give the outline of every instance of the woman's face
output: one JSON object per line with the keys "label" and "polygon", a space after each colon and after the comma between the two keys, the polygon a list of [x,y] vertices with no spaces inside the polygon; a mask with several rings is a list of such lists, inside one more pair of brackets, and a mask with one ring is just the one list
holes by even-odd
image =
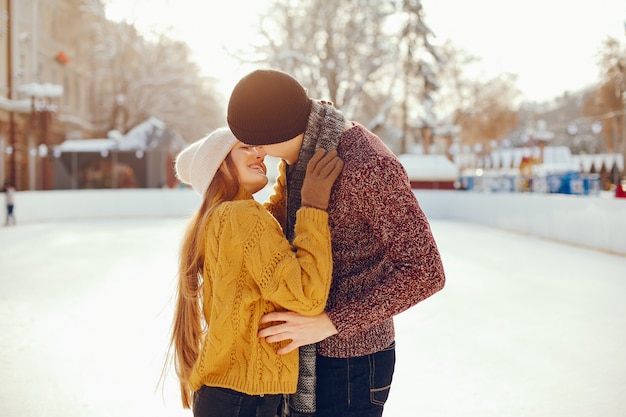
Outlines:
{"label": "woman's face", "polygon": [[262,146],[249,146],[239,142],[231,149],[231,158],[236,168],[240,184],[249,192],[253,194],[264,188],[268,184],[268,179],[266,173],[266,167],[264,163],[264,157],[267,155]]}

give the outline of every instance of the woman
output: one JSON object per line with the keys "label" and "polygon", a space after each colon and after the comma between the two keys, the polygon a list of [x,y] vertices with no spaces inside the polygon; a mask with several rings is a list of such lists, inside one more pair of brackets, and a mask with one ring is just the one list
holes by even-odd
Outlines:
{"label": "woman", "polygon": [[189,185],[203,197],[201,206],[189,223],[181,246],[178,294],[171,344],[175,352],[174,359],[180,383],[183,407],[193,409],[194,416],[212,417],[225,416],[263,416],[274,417],[283,394],[296,392],[298,369],[297,350],[287,356],[275,353],[284,343],[269,343],[257,336],[260,318],[269,311],[289,310],[308,315],[321,314],[326,304],[332,273],[332,261],[327,209],[331,188],[344,165],[335,152],[319,151],[309,163],[301,194],[302,205],[297,214],[296,237],[291,245],[286,239],[280,225],[268,209],[284,211],[284,172],[280,173],[273,202],[264,207],[253,199],[252,195],[267,185],[264,148],[243,145],[227,128],[221,128],[184,149],[176,158],[175,171],[180,181]]}

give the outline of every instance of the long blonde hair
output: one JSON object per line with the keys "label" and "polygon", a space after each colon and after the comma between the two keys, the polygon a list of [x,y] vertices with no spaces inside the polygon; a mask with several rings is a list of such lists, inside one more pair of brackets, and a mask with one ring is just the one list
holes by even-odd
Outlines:
{"label": "long blonde hair", "polygon": [[[223,202],[233,200],[239,190],[240,185],[233,162],[229,154],[214,177],[204,195],[201,206],[188,223],[181,246],[179,263],[177,297],[168,357],[168,362],[173,360],[180,387],[182,404],[184,408],[191,408],[193,395],[189,380],[192,369],[200,354],[202,339],[206,329],[202,311],[202,288],[205,259],[205,232],[211,214],[216,207]],[[173,349],[175,355],[170,355]]]}

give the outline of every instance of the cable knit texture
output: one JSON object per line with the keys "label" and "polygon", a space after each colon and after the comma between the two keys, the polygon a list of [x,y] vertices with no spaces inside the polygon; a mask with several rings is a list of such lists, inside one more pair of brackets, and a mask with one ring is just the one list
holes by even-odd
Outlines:
{"label": "cable knit texture", "polygon": [[445,281],[444,270],[439,252],[428,222],[412,190],[405,170],[397,158],[376,135],[355,122],[354,127],[342,133],[337,150],[344,163],[343,171],[333,189],[328,209],[333,249],[333,279],[326,311],[339,333],[320,342],[317,347],[320,355],[343,358],[360,356],[377,352],[389,346],[394,339],[393,317],[442,289]]}
{"label": "cable knit texture", "polygon": [[308,315],[318,314],[323,311],[330,285],[332,266],[328,214],[324,211],[312,208],[302,208],[297,212],[296,235],[292,246],[287,241],[278,222],[262,205],[250,198],[223,203],[214,210],[206,230],[206,259],[203,277],[203,310],[208,329],[203,341],[201,352],[190,377],[192,387],[195,391],[203,385],[229,388],[252,395],[290,393],[296,390],[298,371],[298,351],[283,355],[275,354],[279,344],[271,345],[257,336],[261,316],[274,310],[289,310]]}

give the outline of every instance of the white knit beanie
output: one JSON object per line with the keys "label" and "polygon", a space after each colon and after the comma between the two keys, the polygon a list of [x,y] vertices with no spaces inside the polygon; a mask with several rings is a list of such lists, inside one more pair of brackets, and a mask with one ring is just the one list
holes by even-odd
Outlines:
{"label": "white knit beanie", "polygon": [[224,160],[238,140],[232,133],[229,128],[223,127],[214,131],[204,138],[197,141],[191,144],[181,151],[178,155],[175,162],[175,173],[177,178],[183,183],[191,186],[198,195],[203,196],[217,171]]}

